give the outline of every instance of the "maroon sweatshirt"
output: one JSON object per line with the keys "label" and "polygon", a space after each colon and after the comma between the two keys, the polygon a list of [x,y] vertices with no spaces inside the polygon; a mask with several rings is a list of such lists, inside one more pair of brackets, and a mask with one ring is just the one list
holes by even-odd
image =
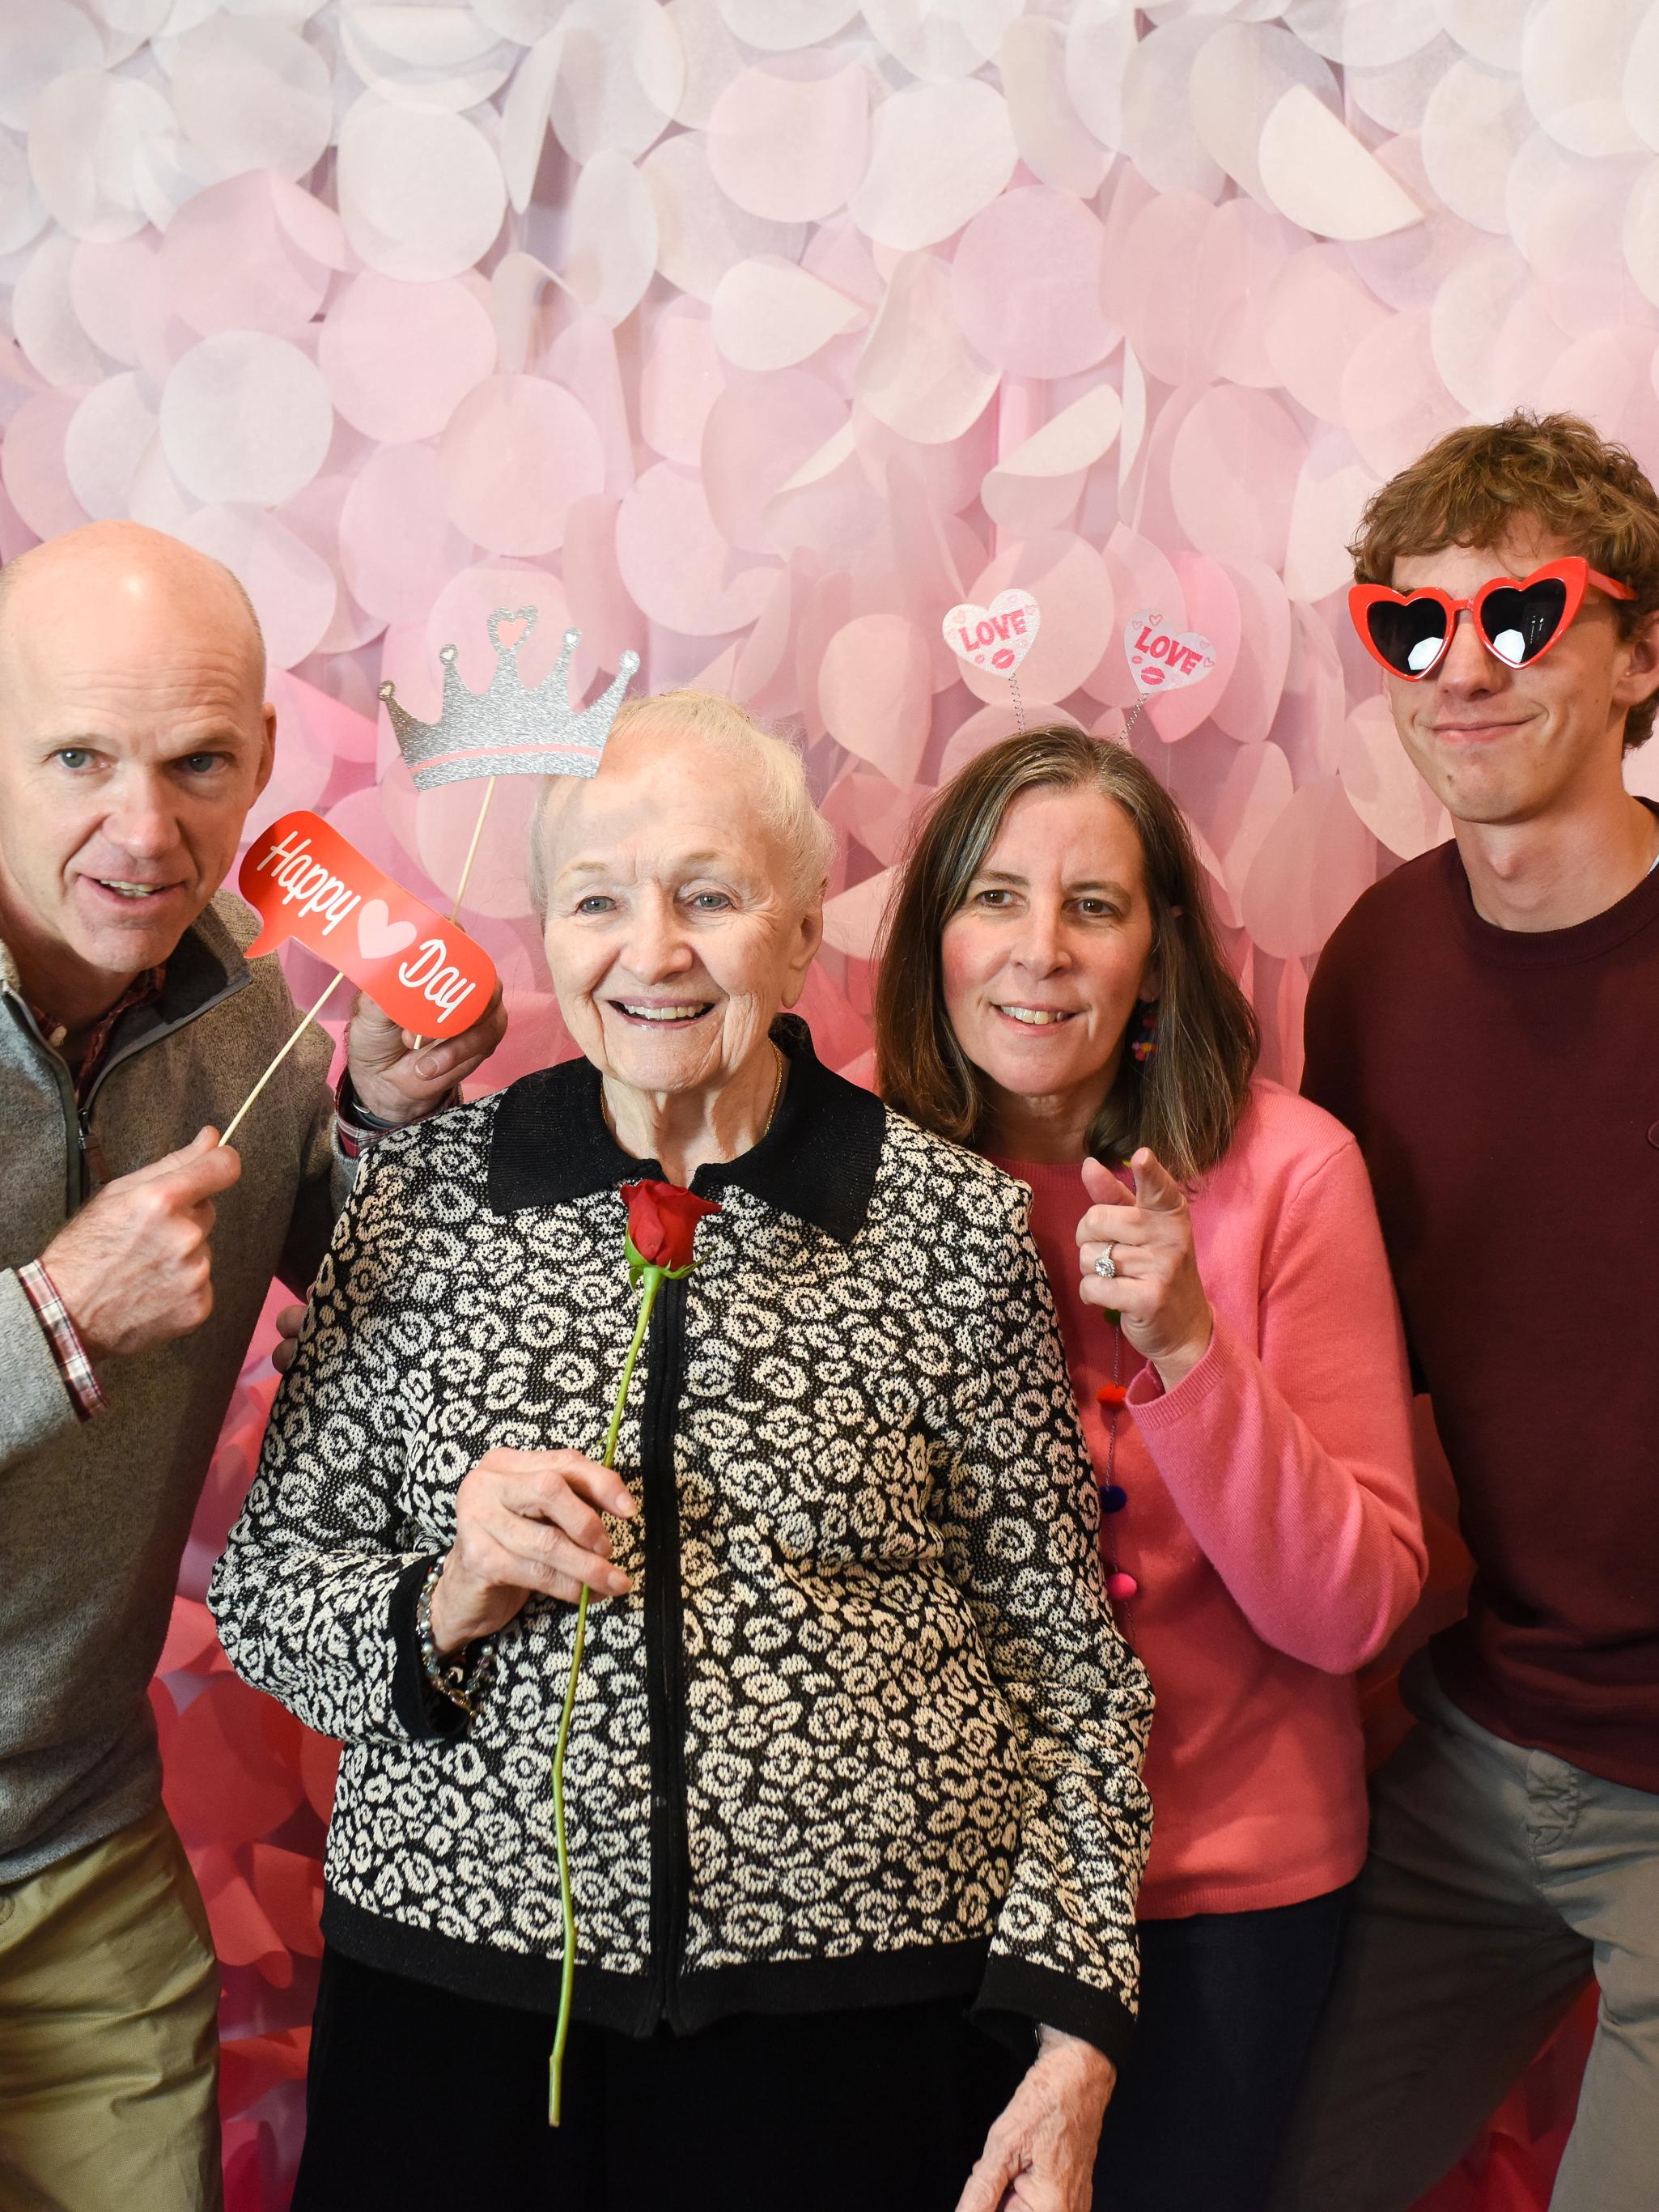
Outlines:
{"label": "maroon sweatshirt", "polygon": [[1363,896],[1325,948],[1307,1002],[1305,1091],[1355,1133],[1368,1164],[1404,1314],[1418,1388],[1428,1389],[1461,1498],[1462,1528],[1477,1566],[1468,1617],[1434,1639],[1434,1665],[1446,1692],[1483,1727],[1627,1786],[1659,1792],[1659,871],[1605,913],[1572,928],[1536,934],[1501,930],[1479,918],[1455,844],[1401,867]]}

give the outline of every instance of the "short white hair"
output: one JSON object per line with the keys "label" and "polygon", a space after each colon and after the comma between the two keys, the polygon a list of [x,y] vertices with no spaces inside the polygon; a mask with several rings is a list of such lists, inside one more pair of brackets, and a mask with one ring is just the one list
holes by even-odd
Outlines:
{"label": "short white hair", "polygon": [[[751,773],[754,794],[784,852],[789,889],[804,910],[822,897],[836,854],[836,833],[812,800],[800,754],[787,739],[768,730],[742,705],[720,695],[686,689],[625,701],[616,716],[611,736],[631,732],[672,740],[690,732],[738,761]],[[527,878],[535,910],[545,920],[548,896],[544,848],[546,809],[555,786],[568,780],[550,776],[542,780],[530,826]]]}

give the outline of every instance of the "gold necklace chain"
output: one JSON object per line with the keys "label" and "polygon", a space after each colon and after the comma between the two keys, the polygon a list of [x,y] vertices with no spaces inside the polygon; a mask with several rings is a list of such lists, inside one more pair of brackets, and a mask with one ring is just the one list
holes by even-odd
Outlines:
{"label": "gold necklace chain", "polygon": [[769,1133],[780,1103],[787,1065],[787,1059],[775,1041],[769,1040],[776,1063],[775,1081],[766,1119],[757,1142],[762,1141]]}

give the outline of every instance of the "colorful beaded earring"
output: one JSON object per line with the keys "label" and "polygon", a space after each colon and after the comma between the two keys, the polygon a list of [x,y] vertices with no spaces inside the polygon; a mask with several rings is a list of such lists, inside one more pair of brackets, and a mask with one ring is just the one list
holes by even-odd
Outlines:
{"label": "colorful beaded earring", "polygon": [[1136,1063],[1143,1068],[1156,1050],[1158,1013],[1157,1000],[1139,1001],[1129,1042],[1129,1049]]}

